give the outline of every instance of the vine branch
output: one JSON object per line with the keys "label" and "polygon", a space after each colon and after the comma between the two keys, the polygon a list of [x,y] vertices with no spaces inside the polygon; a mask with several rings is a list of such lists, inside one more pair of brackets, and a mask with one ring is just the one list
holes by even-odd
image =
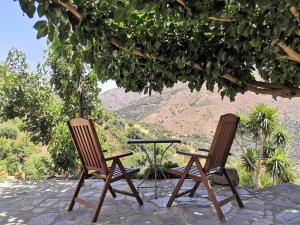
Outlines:
{"label": "vine branch", "polygon": [[290,11],[293,16],[298,23],[300,23],[300,14],[298,10],[295,5],[293,5],[290,7]]}
{"label": "vine branch", "polygon": [[[300,89],[298,88],[291,88],[284,85],[278,84],[274,84],[257,81],[249,81],[245,83],[247,84],[247,89],[248,90],[257,94],[271,95],[276,97],[277,96],[285,98],[299,97],[300,95]],[[235,77],[230,74],[224,74],[223,78],[228,80],[233,83],[240,85],[241,81]]]}
{"label": "vine branch", "polygon": [[67,2],[61,1],[63,0],[59,0],[56,2],[62,6],[72,13],[75,17],[79,19],[79,21],[82,21],[83,20],[83,16],[78,12],[76,8]]}
{"label": "vine branch", "polygon": [[211,16],[207,18],[210,20],[224,22],[233,22],[237,20],[233,17],[231,16],[230,16]]}
{"label": "vine branch", "polygon": [[299,53],[293,49],[287,46],[284,42],[281,41],[276,44],[286,53],[288,57],[285,58],[298,62],[299,64],[300,62],[300,53]]}

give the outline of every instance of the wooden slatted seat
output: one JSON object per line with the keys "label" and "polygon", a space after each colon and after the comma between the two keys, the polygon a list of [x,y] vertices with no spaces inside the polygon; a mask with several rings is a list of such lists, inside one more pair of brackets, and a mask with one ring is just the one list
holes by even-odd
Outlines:
{"label": "wooden slatted seat", "polygon": [[[89,119],[78,118],[68,121],[68,125],[72,138],[74,144],[79,156],[82,166],[82,170],[78,184],[68,209],[70,211],[73,209],[75,202],[86,206],[93,209],[92,223],[96,221],[98,217],[107,192],[109,190],[112,196],[116,198],[116,193],[128,195],[136,198],[137,202],[142,206],[143,202],[139,195],[130,178],[129,175],[139,172],[139,169],[131,168],[125,168],[120,159],[127,156],[132,155],[132,153],[127,153],[111,157],[105,158],[100,144],[97,135],[93,122]],[[102,179],[105,183],[96,205],[85,200],[78,197],[78,195],[85,179],[91,176],[94,176]],[[121,179],[125,179],[127,182],[132,192],[128,192],[121,190],[115,189],[110,185],[114,182]],[[107,166],[107,161],[113,161],[110,167]]]}
{"label": "wooden slatted seat", "polygon": [[[225,221],[225,217],[221,209],[222,206],[233,200],[236,200],[240,208],[244,207],[244,206],[238,192],[237,191],[230,180],[227,172],[225,166],[236,132],[239,121],[239,117],[232,114],[221,115],[211,146],[209,150],[199,149],[201,151],[208,153],[207,156],[199,153],[192,153],[180,150],[176,153],[190,157],[190,159],[185,167],[178,167],[167,170],[170,173],[179,176],[180,178],[166,206],[170,207],[176,198],[187,194],[191,197],[193,197],[201,182],[207,190],[209,199],[210,199],[220,219]],[[220,201],[218,201],[213,191],[207,176],[211,174],[224,175],[232,191],[233,195]],[[195,181],[195,185],[190,189],[179,193],[181,187],[185,179],[190,178]],[[204,166],[203,167],[199,159],[206,159]],[[194,163],[197,166],[193,166]]]}
{"label": "wooden slatted seat", "polygon": [[[113,179],[120,178],[121,176],[121,179],[124,178],[122,171],[117,167],[113,172],[112,180]],[[127,174],[131,175],[136,173],[139,172],[139,169],[133,168],[128,168],[124,167],[125,170]],[[95,173],[91,173],[95,176],[99,178],[104,178],[102,177],[106,176],[104,172],[93,172]],[[110,171],[110,168],[108,168],[108,171]]]}

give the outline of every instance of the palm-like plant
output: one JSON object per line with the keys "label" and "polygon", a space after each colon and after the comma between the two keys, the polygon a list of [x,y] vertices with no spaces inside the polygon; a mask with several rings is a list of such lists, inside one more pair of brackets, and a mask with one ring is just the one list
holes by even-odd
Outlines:
{"label": "palm-like plant", "polygon": [[276,184],[294,181],[295,178],[292,165],[289,158],[287,153],[284,149],[276,148],[273,154],[271,154],[269,158],[266,159],[265,163],[266,173],[270,175],[272,177]]}
{"label": "palm-like plant", "polygon": [[282,126],[280,126],[280,122],[277,115],[277,109],[263,104],[257,104],[250,112],[247,116],[242,117],[239,129],[240,136],[246,135],[250,134],[255,143],[255,147],[249,148],[246,151],[241,147],[242,153],[241,157],[242,161],[242,166],[247,171],[252,173],[255,172],[255,184],[257,188],[261,188],[261,179],[262,167],[266,166],[266,172],[271,175],[276,184],[286,181],[291,181],[293,177],[293,170],[291,169],[291,163],[288,159],[287,153],[284,153],[282,149],[287,145],[288,139],[288,134]]}
{"label": "palm-like plant", "polygon": [[241,161],[242,166],[247,172],[252,173],[255,171],[255,167],[257,159],[257,151],[255,149],[249,148],[247,150],[242,153],[241,158],[242,163]]}
{"label": "palm-like plant", "polygon": [[258,156],[256,165],[255,174],[255,179],[256,187],[259,188],[261,187],[260,174],[261,176],[262,159],[263,157],[264,147],[267,142],[267,140],[271,135],[279,121],[278,120],[277,113],[277,109],[275,108],[270,107],[264,104],[257,104],[251,111],[249,115],[249,121],[248,126],[250,131],[253,135],[253,138],[257,138],[258,139],[260,143],[260,147],[258,152]]}

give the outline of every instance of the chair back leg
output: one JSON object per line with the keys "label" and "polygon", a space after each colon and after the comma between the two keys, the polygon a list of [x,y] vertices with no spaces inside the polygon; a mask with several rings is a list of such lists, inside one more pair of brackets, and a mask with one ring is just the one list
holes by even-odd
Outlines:
{"label": "chair back leg", "polygon": [[240,208],[243,208],[244,206],[244,205],[238,192],[232,183],[226,170],[225,168],[224,170],[224,174],[225,178],[227,181],[231,189],[232,193],[236,196],[236,200]]}
{"label": "chair back leg", "polygon": [[143,202],[139,195],[130,178],[128,174],[125,169],[120,160],[118,160],[117,163],[122,173],[130,188],[132,192],[137,200],[139,204],[139,205],[143,205]]}
{"label": "chair back leg", "polygon": [[196,181],[196,182],[189,195],[189,197],[193,197],[196,192],[196,191],[199,186],[201,182],[200,181]]}

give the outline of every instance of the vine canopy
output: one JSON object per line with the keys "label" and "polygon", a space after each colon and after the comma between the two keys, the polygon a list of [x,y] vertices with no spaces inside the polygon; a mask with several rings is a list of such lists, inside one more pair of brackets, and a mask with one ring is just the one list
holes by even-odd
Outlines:
{"label": "vine canopy", "polygon": [[235,95],[240,92],[251,91],[257,93],[290,98],[300,96],[300,12],[300,1],[279,0],[151,0],[19,0],[20,6],[26,15],[32,18],[36,12],[41,19],[33,26],[37,31],[37,38],[47,36],[49,41],[59,40],[61,44],[56,50],[62,56],[70,60],[89,64],[101,81],[111,79],[115,80],[118,86],[123,87],[128,91],[134,91],[148,93],[152,91],[161,92],[164,87],[171,87],[177,82],[187,82],[190,89],[199,91],[203,83],[212,91],[216,85],[222,96],[227,96],[233,100]]}

